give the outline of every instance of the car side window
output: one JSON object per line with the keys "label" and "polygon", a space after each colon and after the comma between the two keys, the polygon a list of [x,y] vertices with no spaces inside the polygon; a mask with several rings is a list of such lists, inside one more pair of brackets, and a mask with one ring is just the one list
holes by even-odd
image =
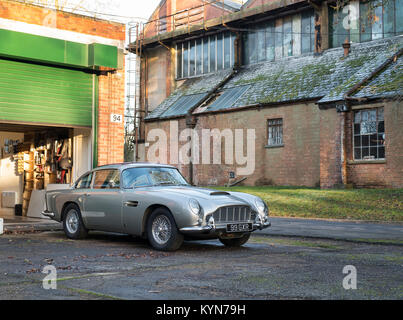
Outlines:
{"label": "car side window", "polygon": [[100,170],[95,172],[95,176],[93,186],[94,189],[113,189],[120,188],[120,174],[119,170]]}
{"label": "car side window", "polygon": [[86,175],[79,180],[76,185],[76,189],[86,189],[90,188],[92,177],[92,173],[90,173]]}

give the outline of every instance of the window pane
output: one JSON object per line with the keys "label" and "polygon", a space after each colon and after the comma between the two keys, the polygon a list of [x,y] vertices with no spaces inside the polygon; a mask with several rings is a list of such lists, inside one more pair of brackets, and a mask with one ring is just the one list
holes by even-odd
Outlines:
{"label": "window pane", "polygon": [[361,145],[361,136],[355,136],[354,139],[354,146],[356,147],[360,147]]}
{"label": "window pane", "polygon": [[183,43],[183,77],[188,77],[189,75],[189,70],[188,65],[189,61],[188,52],[189,52],[188,47],[188,42],[184,42],[186,43]]}
{"label": "window pane", "polygon": [[346,30],[343,26],[343,22],[344,18],[349,14],[347,13],[343,13],[343,8],[342,8],[338,11],[334,9],[330,8],[329,12],[330,24],[330,37],[331,47],[341,47],[343,43],[344,43],[346,39],[350,40],[350,37],[349,30]]}
{"label": "window pane", "polygon": [[310,16],[310,22],[311,26],[310,31],[310,37],[311,43],[310,52],[314,52],[315,40],[315,22],[314,11],[311,11]]}
{"label": "window pane", "polygon": [[384,22],[384,37],[390,37],[394,35],[394,29],[395,5],[395,1],[393,0],[388,0],[384,2],[384,10],[383,14]]}
{"label": "window pane", "polygon": [[379,39],[383,37],[383,26],[382,28],[383,20],[383,16],[382,1],[375,1],[374,4],[375,8],[374,9],[374,14],[372,26],[372,39]]}
{"label": "window pane", "polygon": [[232,33],[231,36],[231,68],[235,63],[235,44],[236,34]]}
{"label": "window pane", "polygon": [[385,131],[384,125],[384,121],[380,121],[378,124],[378,132],[380,133],[384,133]]}
{"label": "window pane", "polygon": [[177,45],[177,78],[182,78],[182,43],[181,43]]}
{"label": "window pane", "polygon": [[203,41],[203,73],[208,73],[209,71],[209,54],[208,56],[209,51],[209,47],[208,38],[204,38]]}
{"label": "window pane", "polygon": [[376,154],[378,153],[377,149],[378,151],[377,147],[371,147],[370,150],[370,157],[374,159],[377,159],[378,155]]}
{"label": "window pane", "polygon": [[378,155],[379,159],[385,159],[385,148],[383,147],[379,147],[378,150]]}
{"label": "window pane", "polygon": [[231,44],[230,38],[230,34],[228,31],[224,36],[224,68],[230,68],[231,52],[230,48]]}
{"label": "window pane", "polygon": [[369,154],[369,147],[366,147],[362,148],[362,159],[368,158]]}
{"label": "window pane", "polygon": [[248,44],[247,42],[248,47],[246,51],[248,53],[249,59],[249,63],[256,63],[257,61],[257,49],[256,51],[257,45],[257,35],[255,31],[251,31],[248,35]]}
{"label": "window pane", "polygon": [[194,76],[195,74],[195,51],[196,53],[195,46],[195,41],[191,40],[193,41],[190,41],[190,48],[189,59],[190,63],[189,70],[189,76]]}
{"label": "window pane", "polygon": [[306,53],[311,51],[311,19],[310,12],[304,12],[302,13],[301,22],[301,27],[302,33],[301,37],[302,37],[301,49],[302,53]]}
{"label": "window pane", "polygon": [[296,56],[301,54],[301,14],[297,14],[293,16],[292,25],[292,32],[293,36],[292,43],[292,47],[293,55]]}
{"label": "window pane", "polygon": [[214,36],[210,36],[210,72],[214,72],[216,69],[216,37]]}
{"label": "window pane", "polygon": [[196,40],[196,74],[198,75],[202,73],[202,44],[201,39],[197,39],[199,40]]}
{"label": "window pane", "polygon": [[266,57],[265,56],[265,29],[258,29],[257,32],[257,52],[258,60],[259,62],[264,61],[265,61]]}
{"label": "window pane", "polygon": [[371,34],[372,29],[371,28],[372,25],[371,20],[371,11],[368,3],[366,3],[360,2],[360,26],[361,38],[361,42],[370,41],[372,37]]}
{"label": "window pane", "polygon": [[369,146],[369,136],[367,135],[363,135],[362,138],[362,146],[366,146],[365,147]]}
{"label": "window pane", "polygon": [[119,188],[120,184],[120,172],[117,170],[100,170],[95,173],[95,176],[93,188],[96,189],[102,189]]}
{"label": "window pane", "polygon": [[224,35],[220,34],[218,35],[217,36],[217,70],[219,70],[223,69],[223,36]]}
{"label": "window pane", "polygon": [[291,17],[285,17],[283,21],[283,38],[284,52],[284,56],[292,56],[292,21]]}
{"label": "window pane", "polygon": [[283,28],[282,19],[277,19],[275,22],[275,58],[278,59],[282,57],[283,55]]}
{"label": "window pane", "polygon": [[271,21],[267,24],[266,29],[265,35],[266,39],[266,60],[271,61],[273,61],[275,56],[275,42],[274,25],[274,21]]}
{"label": "window pane", "polygon": [[361,148],[355,148],[354,151],[354,159],[359,160],[361,160],[362,159],[361,154]]}
{"label": "window pane", "polygon": [[396,26],[396,34],[403,33],[403,0],[395,0],[396,18],[395,16]]}

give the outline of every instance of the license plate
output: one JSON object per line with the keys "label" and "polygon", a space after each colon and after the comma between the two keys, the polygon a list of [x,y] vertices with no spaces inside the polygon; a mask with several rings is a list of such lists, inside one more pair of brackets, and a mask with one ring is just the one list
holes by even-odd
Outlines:
{"label": "license plate", "polygon": [[252,231],[253,227],[252,228],[252,223],[241,223],[239,224],[228,224],[227,227],[227,232],[245,232]]}

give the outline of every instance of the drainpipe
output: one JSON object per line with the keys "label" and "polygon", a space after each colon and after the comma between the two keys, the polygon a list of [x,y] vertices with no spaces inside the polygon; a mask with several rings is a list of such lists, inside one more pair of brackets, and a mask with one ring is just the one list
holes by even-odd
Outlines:
{"label": "drainpipe", "polygon": [[[188,111],[186,115],[186,127],[192,129],[196,128],[198,118],[193,113],[196,109],[203,105],[208,103],[217,95],[218,91],[234,77],[239,71],[241,65],[242,53],[242,49],[241,34],[242,33],[238,32],[234,43],[234,47],[235,52],[234,57],[234,65],[231,73],[228,75],[218,84],[211,90],[208,93],[205,98],[200,101],[200,102],[190,109]],[[193,145],[193,140],[194,139],[190,138],[191,144],[190,152],[189,175],[189,181],[192,186],[194,181],[193,177],[194,173],[193,155],[192,151],[194,146]]]}

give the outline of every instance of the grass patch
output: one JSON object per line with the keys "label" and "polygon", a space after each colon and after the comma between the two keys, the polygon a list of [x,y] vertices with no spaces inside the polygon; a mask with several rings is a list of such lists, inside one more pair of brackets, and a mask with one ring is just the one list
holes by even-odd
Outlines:
{"label": "grass patch", "polygon": [[318,188],[296,187],[278,187],[266,186],[252,187],[240,186],[238,187],[227,188],[221,187],[215,189],[230,191],[243,192],[255,195],[260,197],[267,202],[270,209],[270,215],[282,217],[322,218],[331,219],[363,220],[374,221],[403,222],[403,189],[358,189],[322,190]]}

